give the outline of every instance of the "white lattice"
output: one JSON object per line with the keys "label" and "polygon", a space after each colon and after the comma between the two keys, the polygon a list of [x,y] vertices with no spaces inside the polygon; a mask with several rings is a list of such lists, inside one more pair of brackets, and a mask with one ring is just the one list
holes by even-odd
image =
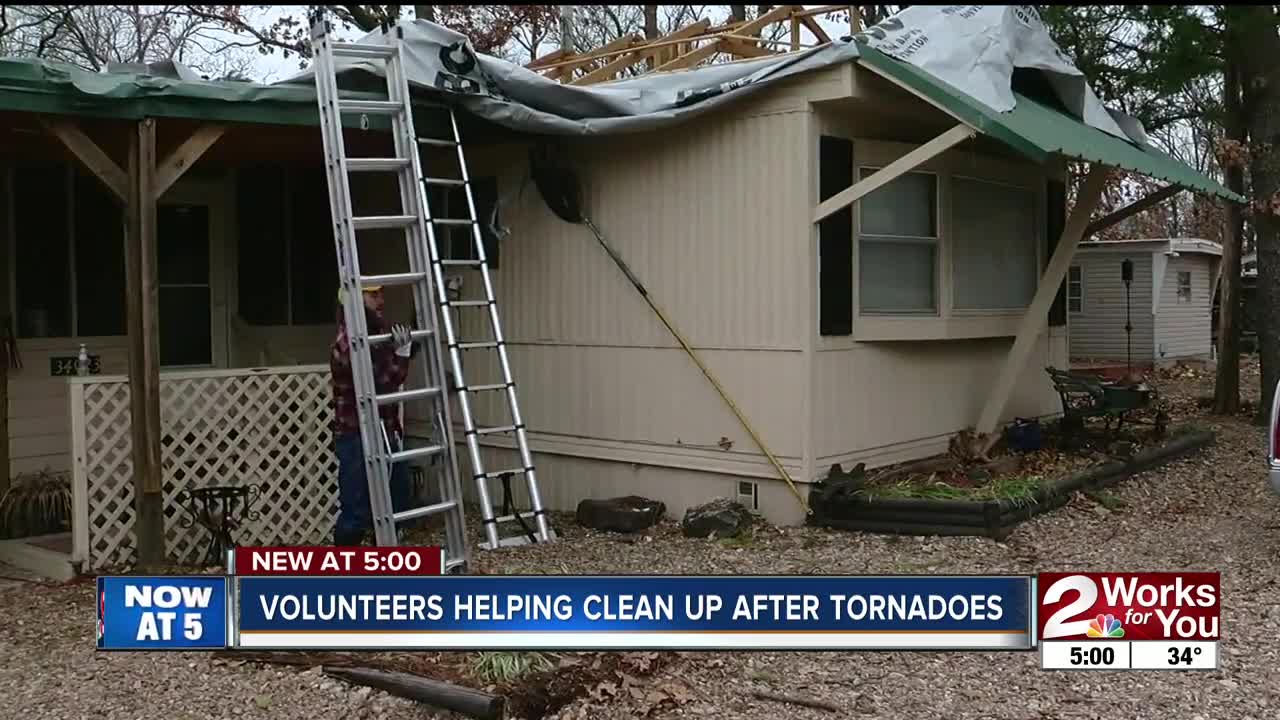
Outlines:
{"label": "white lattice", "polygon": [[[203,559],[209,537],[201,526],[183,527],[184,512],[175,499],[180,490],[214,485],[264,485],[264,489],[253,505],[258,517],[249,521],[235,534],[240,544],[277,545],[326,543],[331,534],[337,506],[337,464],[331,444],[328,368],[322,365],[282,368],[162,373],[160,387],[164,508],[167,553],[174,561],[189,562]],[[131,562],[135,550],[129,390],[127,378],[116,376],[72,379],[71,401],[75,494],[75,554],[87,571]]]}

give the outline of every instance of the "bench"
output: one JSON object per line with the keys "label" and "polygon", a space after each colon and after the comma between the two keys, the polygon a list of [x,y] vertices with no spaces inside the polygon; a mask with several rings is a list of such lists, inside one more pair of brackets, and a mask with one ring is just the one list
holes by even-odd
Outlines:
{"label": "bench", "polygon": [[1045,368],[1061,398],[1064,418],[1063,427],[1065,433],[1083,432],[1087,420],[1091,418],[1102,418],[1104,422],[1104,432],[1109,440],[1119,431],[1129,413],[1145,408],[1150,404],[1152,393],[1149,389],[1129,387],[1107,382],[1098,376],[1061,370],[1051,367]]}

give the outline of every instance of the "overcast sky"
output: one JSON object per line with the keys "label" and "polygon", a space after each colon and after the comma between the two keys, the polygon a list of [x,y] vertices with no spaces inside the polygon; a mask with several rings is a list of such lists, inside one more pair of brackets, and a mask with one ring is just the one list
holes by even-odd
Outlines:
{"label": "overcast sky", "polygon": [[[254,65],[253,79],[265,82],[275,82],[283,80],[299,72],[299,60],[296,55],[286,59],[279,50],[267,55],[259,55],[254,49]],[[283,15],[305,12],[305,6],[270,6],[255,11],[255,26],[267,26]],[[830,36],[834,38],[848,34],[849,27],[847,22],[834,22],[824,17],[817,17],[817,21]],[[336,33],[341,40],[351,41],[359,38],[364,33],[354,29],[339,29]],[[715,9],[709,12],[710,19],[717,21],[728,15],[728,6],[708,6]],[[812,43],[814,39],[807,30],[803,32],[802,42],[807,44]],[[553,49],[548,47],[543,52]]]}

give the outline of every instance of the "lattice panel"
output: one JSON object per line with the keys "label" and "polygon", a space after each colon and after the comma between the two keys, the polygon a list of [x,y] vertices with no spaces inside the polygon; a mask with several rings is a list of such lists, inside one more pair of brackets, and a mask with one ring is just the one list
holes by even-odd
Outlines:
{"label": "lattice panel", "polygon": [[[337,463],[331,444],[328,372],[302,371],[179,373],[161,377],[161,410],[166,542],[169,557],[181,562],[200,561],[207,547],[208,534],[201,526],[181,527],[185,514],[175,499],[181,489],[218,485],[266,484],[254,505],[258,517],[247,522],[236,535],[239,543],[258,545],[318,544],[329,541],[337,508]],[[132,561],[135,548],[129,393],[127,381],[105,380],[84,384],[83,462],[77,462],[76,472],[85,476],[80,485],[86,492],[88,517],[75,519],[86,524],[88,540],[86,568],[95,570]]]}

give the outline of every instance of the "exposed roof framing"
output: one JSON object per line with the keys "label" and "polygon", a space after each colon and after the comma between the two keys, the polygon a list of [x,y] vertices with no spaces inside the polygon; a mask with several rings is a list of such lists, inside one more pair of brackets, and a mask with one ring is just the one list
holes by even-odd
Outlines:
{"label": "exposed roof framing", "polygon": [[[859,12],[852,6],[832,5],[810,8],[798,5],[785,5],[776,7],[753,20],[712,26],[709,20],[703,19],[652,40],[634,34],[625,36],[587,53],[568,53],[558,50],[528,63],[525,67],[564,84],[587,85],[614,80],[624,73],[639,66],[639,74],[689,69],[718,58],[746,59],[782,54],[829,43],[831,39],[815,18],[837,12],[849,12],[853,24],[860,29]],[[785,41],[773,41],[762,37],[764,29],[775,24],[790,25],[790,39]],[[817,42],[807,46],[801,44],[801,28],[807,29]]]}

